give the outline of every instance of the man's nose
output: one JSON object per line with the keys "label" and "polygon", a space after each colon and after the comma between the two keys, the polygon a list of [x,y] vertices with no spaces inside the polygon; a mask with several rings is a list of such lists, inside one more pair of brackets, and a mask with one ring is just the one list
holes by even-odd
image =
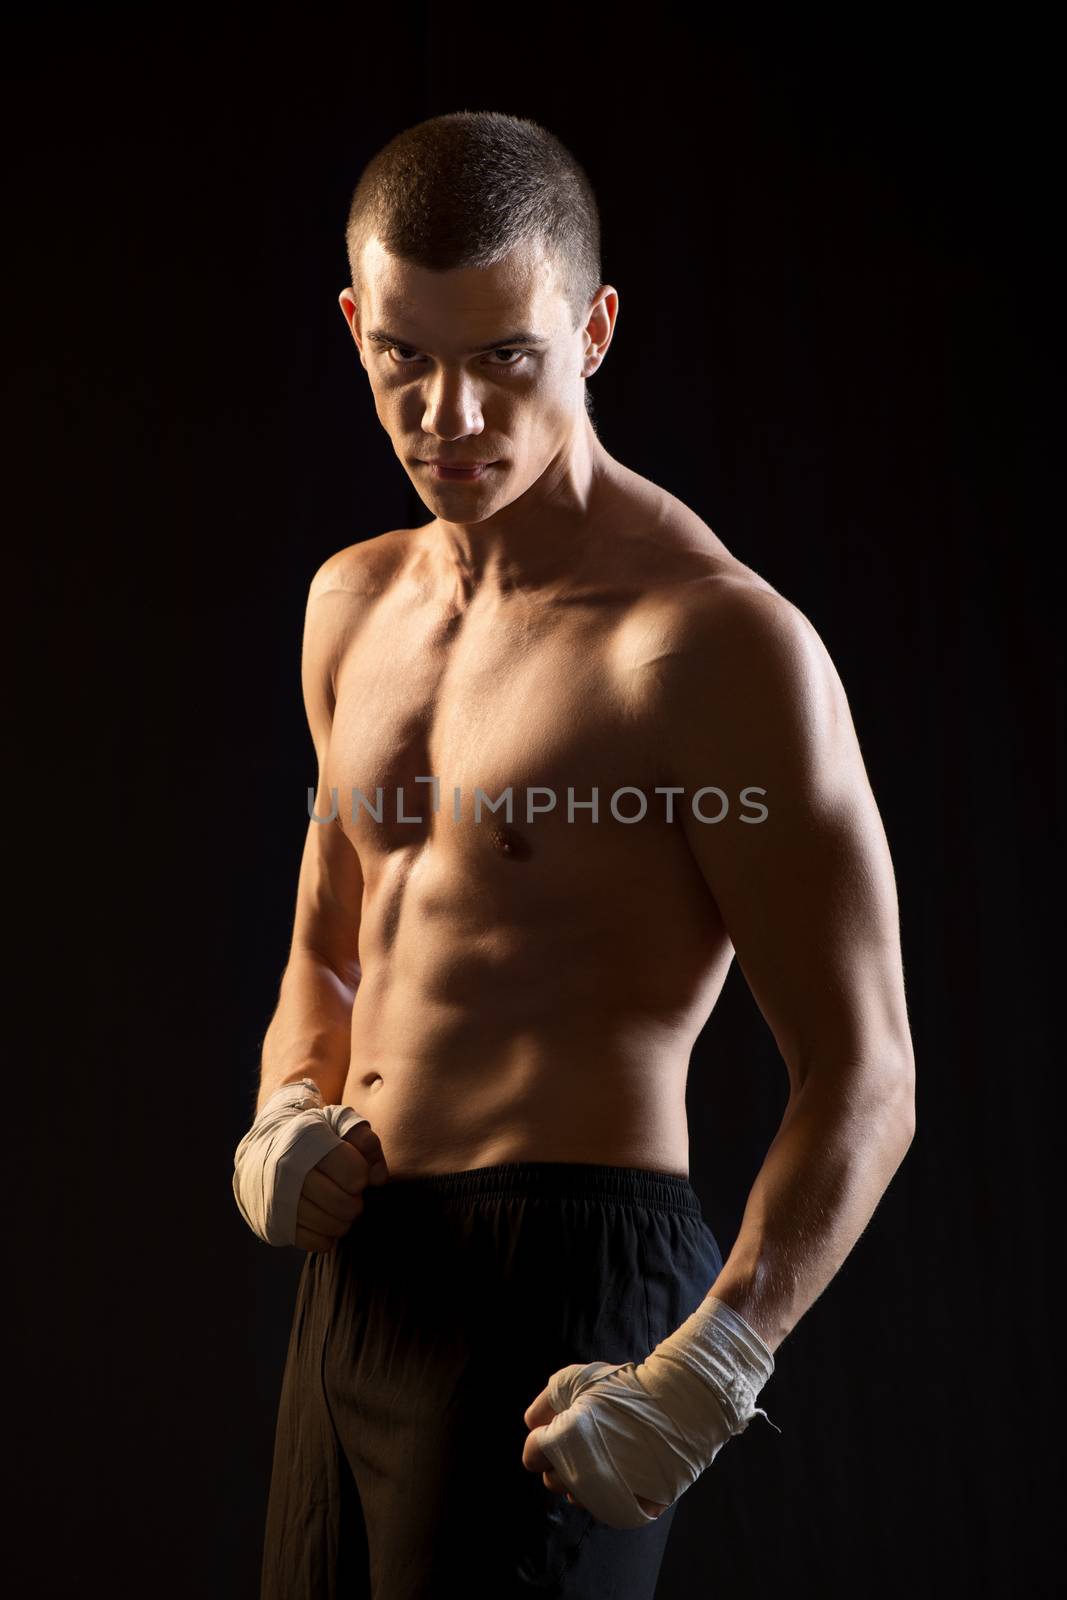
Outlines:
{"label": "man's nose", "polygon": [[425,401],[422,423],[424,431],[435,436],[452,439],[480,433],[483,425],[480,404],[474,382],[469,375],[462,372],[450,374],[442,369],[430,382]]}

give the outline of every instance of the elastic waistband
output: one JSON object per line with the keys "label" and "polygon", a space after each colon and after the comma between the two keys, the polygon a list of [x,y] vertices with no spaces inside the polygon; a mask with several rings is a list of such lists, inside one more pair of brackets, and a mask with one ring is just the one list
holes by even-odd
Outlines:
{"label": "elastic waistband", "polygon": [[663,1211],[702,1215],[699,1197],[687,1178],[647,1169],[580,1163],[523,1162],[511,1163],[389,1181],[379,1189],[369,1186],[364,1191],[374,1205],[383,1200],[469,1200],[504,1196],[559,1199],[572,1198],[648,1207]]}

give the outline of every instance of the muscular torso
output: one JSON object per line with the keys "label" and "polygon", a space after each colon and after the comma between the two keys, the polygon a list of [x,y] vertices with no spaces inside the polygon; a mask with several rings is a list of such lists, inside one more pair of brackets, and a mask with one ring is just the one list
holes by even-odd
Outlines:
{"label": "muscular torso", "polygon": [[[768,588],[671,496],[632,496],[625,527],[563,581],[505,590],[494,584],[463,595],[430,550],[435,529],[400,530],[351,551],[374,584],[352,603],[352,624],[335,670],[336,703],[323,777],[326,790],[336,787],[340,827],[357,853],[364,883],[359,952],[362,975],[352,1013],[350,1066],[342,1098],[371,1119],[394,1178],[526,1160],[615,1164],[688,1175],[685,1085],[691,1048],[721,989],[734,952],[678,822],[667,822],[656,696],[654,663],[669,641],[671,608],[689,584],[741,577]],[[608,802],[622,788],[640,789],[649,805],[641,821],[616,821]],[[494,801],[510,786],[513,812],[475,810],[477,789]],[[528,790],[552,790],[555,809],[527,816]],[[568,819],[568,790],[579,803],[599,793],[599,820],[583,805]],[[375,804],[381,789],[382,821],[375,820],[353,789]],[[641,810],[638,795],[617,800],[625,817]]]}

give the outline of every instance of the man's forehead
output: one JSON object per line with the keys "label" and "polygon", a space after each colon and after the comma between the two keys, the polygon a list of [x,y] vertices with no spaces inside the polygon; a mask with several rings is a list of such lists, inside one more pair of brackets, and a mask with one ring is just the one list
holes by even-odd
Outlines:
{"label": "man's forehead", "polygon": [[365,250],[363,265],[364,317],[414,335],[421,331],[489,339],[512,329],[539,329],[544,335],[554,332],[560,317],[560,294],[551,262],[540,249],[522,248],[489,267],[436,271],[415,266],[388,254],[372,239]]}

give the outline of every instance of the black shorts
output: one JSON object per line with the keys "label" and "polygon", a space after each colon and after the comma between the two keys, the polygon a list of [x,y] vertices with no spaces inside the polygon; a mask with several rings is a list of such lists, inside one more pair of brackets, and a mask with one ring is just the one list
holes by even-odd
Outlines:
{"label": "black shorts", "polygon": [[474,1600],[500,1600],[541,1594],[600,1600],[651,1600],[677,1505],[638,1529],[613,1529],[544,1486],[541,1475],[522,1466],[526,1410],[557,1369],[573,1363],[639,1361],[703,1301],[722,1267],[721,1253],[688,1180],[642,1169],[580,1164],[523,1162],[397,1181],[365,1190],[365,1210],[330,1253],[308,1253],[300,1277],[280,1399],[263,1553],[261,1600],[435,1600],[453,1593]]}

